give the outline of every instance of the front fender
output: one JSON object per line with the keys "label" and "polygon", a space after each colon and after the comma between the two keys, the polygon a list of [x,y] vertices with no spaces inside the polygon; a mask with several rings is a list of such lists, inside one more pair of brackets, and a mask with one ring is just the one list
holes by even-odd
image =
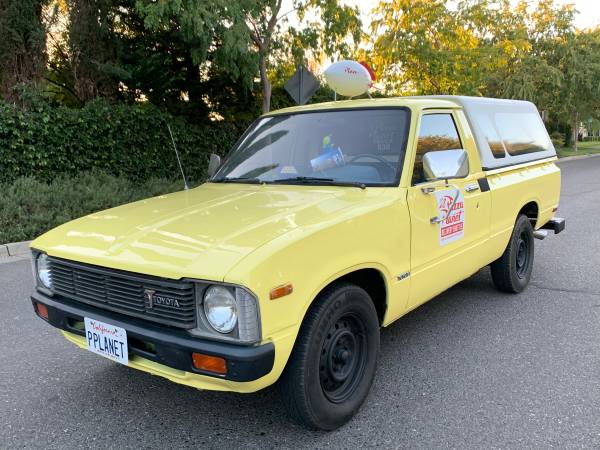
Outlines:
{"label": "front fender", "polygon": [[[286,343],[287,347],[276,345],[276,358],[274,370],[283,370],[286,363],[307,310],[318,295],[327,285],[352,271],[366,268],[377,269],[383,276],[388,294],[388,305],[386,317],[395,317],[405,310],[408,296],[407,280],[397,281],[397,274],[408,271],[410,266],[410,223],[405,198],[397,188],[387,196],[379,195],[370,203],[363,203],[355,208],[346,210],[333,220],[308,227],[299,226],[257,249],[237,264],[226,276],[226,281],[246,286],[259,296],[263,339]],[[293,293],[275,300],[269,300],[270,289],[288,283],[293,283]]]}

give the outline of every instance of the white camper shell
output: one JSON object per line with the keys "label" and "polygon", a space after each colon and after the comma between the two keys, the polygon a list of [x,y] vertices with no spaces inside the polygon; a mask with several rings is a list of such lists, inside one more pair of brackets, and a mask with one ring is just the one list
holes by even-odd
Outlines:
{"label": "white camper shell", "polygon": [[535,105],[527,101],[458,96],[431,96],[431,98],[437,98],[451,101],[461,106],[464,111],[477,143],[483,169],[491,170],[532,161],[555,157],[556,151],[549,137],[545,126]]}

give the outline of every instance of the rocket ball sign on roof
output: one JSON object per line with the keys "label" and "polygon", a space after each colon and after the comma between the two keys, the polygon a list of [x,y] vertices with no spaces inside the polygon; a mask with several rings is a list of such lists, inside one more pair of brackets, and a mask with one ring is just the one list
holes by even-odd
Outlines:
{"label": "rocket ball sign on roof", "polygon": [[328,85],[337,93],[345,96],[352,97],[360,95],[368,91],[375,79],[375,75],[366,63],[360,63],[356,61],[348,60],[344,60],[334,63],[325,70],[324,75]]}

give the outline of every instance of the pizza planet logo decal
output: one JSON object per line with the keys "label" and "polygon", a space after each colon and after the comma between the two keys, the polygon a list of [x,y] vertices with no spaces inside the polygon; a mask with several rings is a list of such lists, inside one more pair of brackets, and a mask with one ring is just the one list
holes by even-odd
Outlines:
{"label": "pizza planet logo decal", "polygon": [[[464,224],[465,220],[464,197],[461,191],[459,191],[453,189],[449,190],[435,191],[438,213],[438,217],[446,217],[446,219],[438,224],[439,230],[439,241],[441,246],[456,241],[464,236]],[[454,202],[456,194],[458,196]],[[448,211],[452,206],[452,211]]]}

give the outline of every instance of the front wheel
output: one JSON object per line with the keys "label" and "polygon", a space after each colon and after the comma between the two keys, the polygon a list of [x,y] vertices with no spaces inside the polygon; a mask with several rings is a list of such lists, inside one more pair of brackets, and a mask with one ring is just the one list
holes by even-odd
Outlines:
{"label": "front wheel", "polygon": [[524,290],[530,280],[533,268],[534,254],[534,243],[533,228],[529,218],[524,215],[519,215],[516,222],[508,245],[502,256],[491,264],[491,272],[493,281],[496,287],[501,291],[511,293],[518,293]]}
{"label": "front wheel", "polygon": [[292,354],[280,381],[282,398],[292,418],[309,429],[332,430],[338,428],[353,417],[368,395],[375,373],[379,348],[379,320],[371,298],[361,287],[347,283],[341,283],[325,290],[311,307],[303,323]]}

